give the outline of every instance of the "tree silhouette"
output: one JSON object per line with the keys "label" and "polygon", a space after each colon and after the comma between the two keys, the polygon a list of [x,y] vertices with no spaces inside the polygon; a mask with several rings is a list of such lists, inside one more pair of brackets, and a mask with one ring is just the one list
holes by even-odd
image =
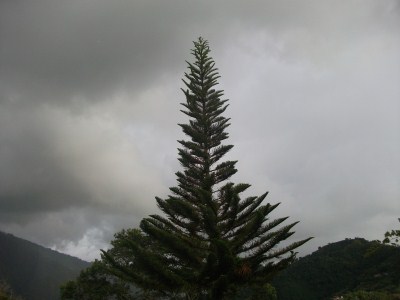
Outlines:
{"label": "tree silhouette", "polygon": [[156,214],[142,220],[140,227],[146,238],[152,241],[152,247],[144,245],[136,240],[126,240],[124,246],[131,250],[132,266],[137,265],[135,269],[125,262],[121,264],[109,254],[103,251],[104,258],[110,263],[115,274],[127,276],[139,286],[145,289],[153,289],[171,297],[191,299],[222,299],[235,292],[236,288],[242,285],[257,282],[265,283],[294,260],[296,254],[294,250],[310,239],[302,240],[281,248],[275,248],[279,243],[289,238],[293,233],[292,229],[297,222],[278,228],[288,217],[270,220],[269,215],[279,204],[263,203],[267,194],[241,199],[240,194],[249,188],[249,184],[235,184],[229,181],[230,177],[237,172],[235,166],[237,161],[221,161],[222,157],[234,146],[221,143],[228,138],[227,129],[230,119],[222,116],[228,105],[226,100],[221,99],[223,91],[215,89],[219,76],[213,59],[209,56],[210,50],[207,40],[200,38],[194,42],[194,48],[191,52],[195,59],[193,63],[188,62],[188,72],[184,74],[183,81],[186,87],[183,91],[186,98],[182,112],[189,117],[188,124],[178,124],[190,139],[180,140],[179,159],[184,170],[176,173],[178,186],[169,188],[172,194],[165,199],[155,197],[163,215]]}

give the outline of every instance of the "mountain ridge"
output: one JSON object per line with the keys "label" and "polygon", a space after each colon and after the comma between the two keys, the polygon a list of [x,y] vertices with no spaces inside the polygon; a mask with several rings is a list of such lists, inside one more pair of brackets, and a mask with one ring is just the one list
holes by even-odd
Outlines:
{"label": "mountain ridge", "polygon": [[60,299],[59,290],[59,286],[66,281],[75,278],[81,270],[90,266],[90,263],[77,258],[42,246],[21,238],[15,236],[11,234],[0,231],[0,279],[6,282],[10,287],[14,293],[28,300],[49,300]]}
{"label": "mountain ridge", "polygon": [[335,296],[340,296],[347,293],[360,290],[374,292],[374,291],[385,292],[396,295],[400,293],[400,247],[384,245],[377,241],[370,241],[360,238],[347,239],[323,246],[314,252],[299,259],[289,267],[283,271],[273,280],[273,284],[278,292],[278,299],[283,300],[312,300],[331,299]]}

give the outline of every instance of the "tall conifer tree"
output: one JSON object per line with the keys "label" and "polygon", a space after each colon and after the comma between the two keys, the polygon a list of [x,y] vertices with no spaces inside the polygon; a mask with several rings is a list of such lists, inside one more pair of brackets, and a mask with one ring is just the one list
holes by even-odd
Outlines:
{"label": "tall conifer tree", "polygon": [[295,249],[305,243],[308,239],[293,243],[277,250],[277,245],[291,236],[294,223],[278,228],[287,218],[269,219],[269,214],[278,206],[263,202],[268,193],[255,197],[240,198],[240,194],[249,188],[250,184],[235,184],[227,180],[236,172],[236,161],[221,161],[222,157],[234,146],[222,144],[228,137],[226,129],[229,125],[229,118],[225,118],[223,114],[228,105],[226,100],[221,99],[223,91],[215,89],[219,75],[206,40],[199,38],[194,44],[192,54],[195,59],[194,63],[188,62],[188,70],[183,81],[186,87],[182,89],[186,98],[182,112],[190,118],[188,124],[178,124],[190,139],[180,140],[179,159],[184,171],[176,173],[178,186],[170,188],[171,194],[166,199],[156,198],[159,207],[164,214],[151,216],[142,220],[140,227],[145,236],[153,242],[153,247],[146,247],[133,240],[127,240],[125,246],[130,249],[135,261],[134,271],[129,265],[120,263],[104,252],[105,257],[112,266],[115,274],[124,274],[143,288],[158,290],[166,295],[184,296],[188,299],[222,299],[234,291],[236,287],[258,281],[263,282],[270,280],[275,273],[290,264],[295,257]]}

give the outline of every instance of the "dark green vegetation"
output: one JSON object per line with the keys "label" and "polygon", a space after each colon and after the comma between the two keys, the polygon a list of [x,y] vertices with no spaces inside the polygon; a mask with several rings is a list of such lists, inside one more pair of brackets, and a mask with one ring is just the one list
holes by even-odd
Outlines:
{"label": "dark green vegetation", "polygon": [[22,298],[14,293],[14,292],[8,284],[3,280],[4,281],[0,281],[0,300],[22,300]]}
{"label": "dark green vegetation", "polygon": [[61,295],[61,299],[72,299],[89,300],[112,299],[114,298],[119,299],[136,299],[140,296],[139,292],[135,293],[135,289],[127,283],[122,281],[115,277],[110,275],[104,265],[100,261],[96,260],[89,268],[82,270],[78,278],[74,281],[69,281],[61,286],[60,291]]}
{"label": "dark green vegetation", "polygon": [[292,229],[296,222],[279,228],[287,217],[271,220],[269,215],[278,205],[263,202],[267,194],[242,199],[240,195],[249,188],[250,184],[235,184],[229,181],[230,177],[236,173],[236,161],[220,161],[233,146],[221,143],[229,137],[226,129],[229,125],[229,119],[222,116],[227,107],[227,100],[221,100],[223,92],[215,89],[219,76],[213,60],[209,55],[210,51],[207,41],[200,38],[195,43],[192,52],[194,63],[188,63],[188,70],[183,81],[186,87],[183,91],[186,98],[182,112],[190,118],[187,124],[178,124],[189,139],[180,141],[179,158],[183,171],[176,173],[178,186],[169,188],[172,194],[167,199],[155,198],[164,215],[153,215],[142,220],[140,227],[144,239],[124,239],[119,245],[126,255],[123,259],[104,251],[104,259],[111,265],[110,272],[119,278],[132,282],[144,290],[168,297],[187,299],[231,299],[236,289],[242,285],[268,281],[279,271],[287,267],[296,257],[294,250],[310,239],[296,242],[279,249],[277,245],[289,238],[294,233]]}
{"label": "dark green vegetation", "polygon": [[[305,300],[330,299],[334,296],[347,294],[348,299],[356,299],[356,294],[363,294],[365,298],[358,299],[386,299],[384,298],[372,298],[376,296],[400,294],[400,247],[383,245],[377,241],[371,242],[359,238],[351,240],[349,239],[324,246],[312,254],[302,258],[294,263],[275,278],[273,284],[278,292],[278,300]],[[391,297],[387,299],[400,299]]]}
{"label": "dark green vegetation", "polygon": [[[324,246],[312,254],[299,259],[276,277],[271,284],[267,283],[261,283],[249,284],[242,286],[231,300],[254,300],[258,299],[277,300],[289,300],[316,299],[320,300],[332,299],[336,296],[342,296],[348,300],[400,300],[400,248],[382,244],[376,241],[372,242],[357,238],[342,241]],[[115,299],[160,299],[160,296],[150,292],[135,290],[120,281],[115,277],[109,276],[104,277],[104,273],[107,268],[107,261],[97,262],[103,267],[95,266],[82,273],[76,281],[69,283],[69,298],[66,292],[62,298],[66,300],[77,299],[100,299],[105,300],[110,299],[104,295],[114,295]],[[113,243],[114,249],[123,249],[115,246],[123,241],[122,237],[129,237],[144,245],[148,242],[138,230],[131,230],[118,233]],[[101,280],[97,282],[96,278],[107,278],[107,281]],[[91,279],[86,274],[92,274]]]}
{"label": "dark green vegetation", "polygon": [[[77,299],[88,300],[133,299],[139,300],[160,299],[176,299],[181,297],[168,296],[164,298],[160,295],[152,291],[138,289],[128,283],[129,277],[124,278],[111,275],[108,269],[111,266],[107,260],[102,259],[101,261],[96,261],[88,268],[82,271],[77,279],[73,281],[69,281],[61,287],[61,298],[64,300],[73,300]],[[143,235],[139,229],[130,229],[128,230],[123,230],[115,235],[115,239],[111,242],[113,247],[107,253],[116,259],[121,260],[125,259],[129,254],[130,248],[122,246],[127,238],[135,241],[145,247],[153,247],[151,240]],[[277,300],[277,296],[275,288],[271,285],[267,283],[255,283],[242,286],[235,296],[229,299],[236,300],[250,299],[254,300],[259,299]],[[137,261],[133,261],[133,271]]]}
{"label": "dark green vegetation", "polygon": [[[388,244],[395,246],[400,246],[400,229],[394,229],[390,231],[387,231],[385,234],[385,238],[383,241],[383,243]],[[400,218],[398,220],[400,223]]]}
{"label": "dark green vegetation", "polygon": [[400,298],[400,294],[394,294],[389,292],[375,291],[370,291],[358,290],[358,291],[346,293],[343,297],[342,299],[345,300],[399,300]]}
{"label": "dark green vegetation", "polygon": [[[362,239],[353,239],[330,244],[321,248],[312,254],[299,259],[276,277],[271,284],[250,284],[242,287],[232,300],[250,300],[261,299],[274,300],[331,299],[335,296],[344,296],[344,300],[400,300],[400,248],[381,244],[377,242],[369,242]],[[85,300],[134,299],[159,299],[161,298],[139,290],[113,276],[108,273],[105,262],[98,261],[92,264],[90,268],[83,270],[75,281],[65,281],[74,278],[80,270],[90,265],[78,259],[61,254],[7,234],[0,233],[0,300],[17,300],[22,299],[17,295],[23,295],[25,300],[36,299],[50,300],[58,299],[59,288],[58,284],[63,282],[63,299]],[[117,244],[123,241],[122,237],[138,240],[144,238],[138,229],[120,231],[112,243],[113,247],[110,251],[123,250]],[[46,253],[45,257],[52,257],[51,262],[43,258],[36,261],[41,267],[32,267],[35,257],[43,256],[42,252]],[[58,272],[53,271],[58,268]]]}
{"label": "dark green vegetation", "polygon": [[[110,273],[109,268],[112,267],[105,259],[100,260],[96,260],[88,269],[82,270],[79,276],[74,280],[69,281],[61,286],[61,299],[66,300],[95,300],[118,299],[150,299],[151,294],[138,289],[133,286],[129,277],[123,277],[123,273],[118,277]],[[106,254],[112,257],[121,264],[129,264],[131,253],[130,249],[124,246],[125,240],[129,240],[134,241],[144,246],[148,245],[147,240],[138,229],[127,229],[115,234],[115,238],[111,243],[112,247]],[[134,261],[132,267],[133,274],[136,266]]]}
{"label": "dark green vegetation", "polygon": [[0,281],[3,287],[9,286],[9,290],[15,295],[19,295],[27,300],[50,300],[59,299],[59,286],[66,281],[76,277],[81,270],[89,266],[89,263],[73,257],[56,252],[6,233],[0,232]]}

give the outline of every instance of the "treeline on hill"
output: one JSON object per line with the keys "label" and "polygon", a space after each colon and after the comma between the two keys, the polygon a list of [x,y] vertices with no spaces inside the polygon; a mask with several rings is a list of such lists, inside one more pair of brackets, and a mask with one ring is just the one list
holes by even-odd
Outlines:
{"label": "treeline on hill", "polygon": [[82,269],[86,268],[91,264],[77,258],[60,253],[6,233],[0,232],[0,295],[3,295],[6,300],[5,296],[10,290],[9,294],[18,295],[27,300],[50,300],[59,299],[59,286],[66,281],[75,278]]}
{"label": "treeline on hill", "polygon": [[[368,292],[375,291],[380,298],[376,299],[400,299],[400,247],[384,245],[376,241],[371,242],[360,238],[348,239],[325,246],[312,254],[298,260],[276,277],[273,282],[280,300],[308,300],[331,299],[335,296],[340,296],[358,291]],[[384,298],[384,295],[392,295],[392,297]],[[359,297],[353,299],[368,299]]]}

